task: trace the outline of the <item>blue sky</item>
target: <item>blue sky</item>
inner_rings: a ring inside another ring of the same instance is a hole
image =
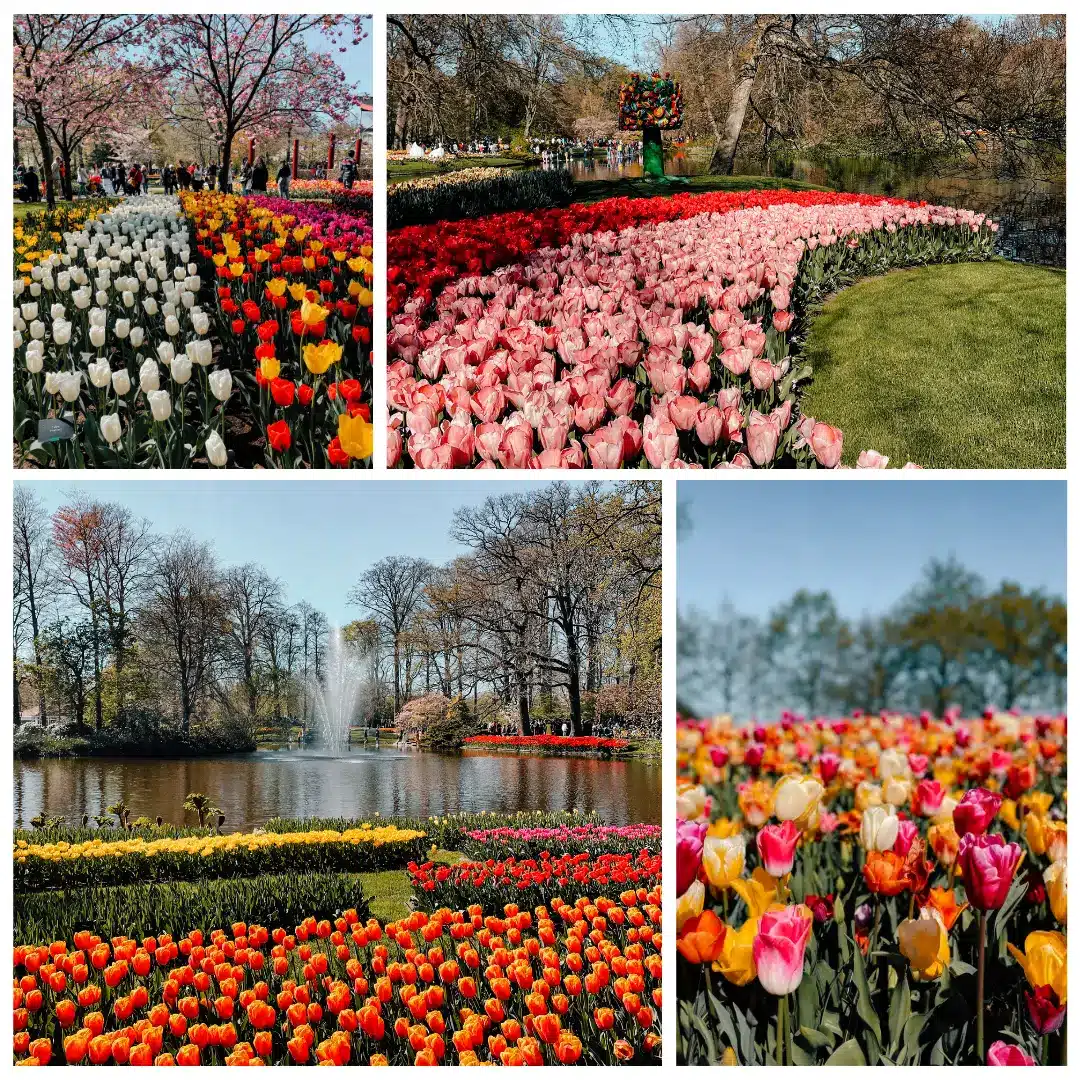
[[[348,82],[362,93],[371,93],[373,88],[373,57],[372,40],[369,21],[368,36],[357,46],[351,45],[351,37],[343,42],[346,52],[338,52],[340,46],[331,43],[320,30],[312,30],[305,35],[308,45],[315,50],[332,54],[334,60],[343,71]]]
[[[710,613],[726,598],[746,614],[763,615],[801,588],[831,591],[843,616],[884,613],[915,583],[929,559],[954,556],[993,586],[1005,579],[1066,596],[1066,486],[1063,480],[844,480],[817,478],[680,483],[677,582],[680,609],[694,607]]]
[[[367,566],[390,554],[407,554],[443,563],[462,552],[447,534],[453,514],[460,506],[482,503],[490,494],[537,489],[551,482],[550,477],[498,481],[478,480],[280,480],[269,475],[264,479],[170,479],[158,473],[143,478],[73,481],[71,477],[19,479],[18,483],[31,487],[50,514],[65,503],[73,490],[83,490],[97,500],[120,502],[151,521],[156,531],[165,534],[182,527],[214,548],[223,567],[256,561],[284,584],[289,603],[306,600],[338,624],[357,618],[359,612],[347,604],[346,595]]]

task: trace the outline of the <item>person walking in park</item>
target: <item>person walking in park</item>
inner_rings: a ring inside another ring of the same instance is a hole
[[[264,158],[260,157],[252,172],[251,183],[251,191],[258,193],[265,193],[267,189],[268,175],[268,170]]]
[[[351,190],[356,177],[356,164],[351,151],[342,163],[340,171],[340,181],[347,190]]]
[[[288,158],[286,158],[279,169],[276,177],[279,196],[285,199],[289,199],[289,187],[292,174]]]
[[[38,176],[32,164],[23,172],[22,181],[22,187],[20,190],[20,198],[25,202],[36,202],[40,200],[40,184]]]
[[[251,187],[251,181],[253,170],[251,162],[245,161],[242,166],[240,175],[242,191],[243,194],[249,194]]]

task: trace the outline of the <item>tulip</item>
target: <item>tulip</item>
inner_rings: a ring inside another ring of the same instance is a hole
[[[140,388],[144,394],[149,395],[159,389],[159,370],[158,363],[151,358],[147,358],[141,365],[139,374]]]
[[[991,1066],[1033,1066],[1037,1064],[1036,1060],[1016,1046],[1008,1044],[1000,1040],[992,1044],[987,1054],[987,1064]]]
[[[785,821],[782,825],[776,826],[770,825],[762,827],[757,833],[756,846],[764,868],[773,878],[779,878],[791,872],[794,863],[795,853],[801,834],[797,825],[792,821]]]
[[[686,892],[692,882],[696,878],[701,865],[704,841],[708,826],[706,821],[688,821],[678,818],[676,836],[676,894],[681,895]]]
[[[59,393],[66,402],[71,403],[79,398],[82,386],[82,378],[80,374],[75,372],[64,372],[59,374],[58,381]]]
[[[958,859],[969,901],[982,912],[999,909],[1004,903],[1023,854],[1019,844],[1006,842],[1000,834],[985,835],[969,833],[961,837],[958,854]]]
[[[700,915],[703,911],[705,895],[705,885],[703,881],[695,879],[685,893],[677,898],[676,915],[676,928],[678,932],[687,921]]]
[[[734,985],[743,986],[754,980],[758,976],[754,957],[754,945],[759,929],[760,917],[749,917],[737,931],[727,927],[723,940],[721,953],[715,965],[726,980]]]
[[[131,382],[129,374],[126,367],[112,373],[111,378],[112,386],[115,393],[119,396],[124,396],[131,390]]]
[[[1065,858],[1060,858],[1052,863],[1044,872],[1044,881],[1052,912],[1055,918],[1060,924],[1065,925],[1067,920],[1067,863]]]
[[[1065,1004],[1067,996],[1067,945],[1065,936],[1056,931],[1034,931],[1026,936],[1023,953],[1009,942],[1007,946],[1010,953],[1020,965],[1030,986],[1037,991],[1041,987],[1050,987],[1061,1004]]]
[[[965,792],[953,812],[953,819],[958,836],[962,838],[969,833],[979,836],[984,834],[996,816],[1002,804],[1002,796],[982,788],[974,788]]]
[[[720,958],[726,927],[711,910],[704,910],[702,914],[686,922],[677,941],[678,952],[691,964],[710,964]]]
[[[715,836],[706,836],[703,846],[702,861],[708,881],[714,888],[721,889],[728,887],[743,872],[746,844],[745,837],[737,835],[732,837],[722,838]]]
[[[208,381],[211,392],[218,401],[225,402],[231,394],[233,385],[231,373],[228,369],[218,369],[208,374]]]
[[[110,445],[115,443],[121,438],[122,434],[121,426],[119,414],[111,414],[103,415],[100,420],[99,426],[102,436]]]
[[[102,359],[88,365],[87,369],[89,379],[93,386],[100,389],[104,388],[110,385],[112,376],[110,365],[108,359]]]
[[[872,806],[863,812],[860,827],[860,841],[865,851],[887,851],[892,849],[897,840],[899,823],[895,809],[891,806]]]
[[[205,441],[205,450],[210,464],[215,467],[224,467],[227,463],[228,456],[224,442],[216,431],[211,431]]]
[[[816,828],[820,816],[821,800],[824,790],[822,784],[812,777],[803,777],[790,774],[781,778],[774,791],[774,814],[781,821],[794,821],[801,831],[811,831]]]
[[[1060,1001],[1054,989],[1047,985],[1041,985],[1030,991],[1025,991],[1025,1000],[1030,1020],[1038,1035],[1049,1035],[1061,1029],[1065,1019],[1066,1005]]]
[[[950,954],[947,931],[932,909],[924,909],[919,918],[902,920],[897,930],[897,941],[900,952],[910,963],[915,980],[927,981],[938,978],[949,964]]]
[[[802,979],[806,945],[812,931],[813,917],[803,905],[793,905],[776,912],[768,912],[761,917],[753,944],[752,953],[759,983],[770,994],[781,998],[797,989]]]
[[[155,390],[147,393],[147,399],[150,405],[153,418],[155,422],[163,422],[169,419],[172,411],[172,404],[168,392],[163,390]]]

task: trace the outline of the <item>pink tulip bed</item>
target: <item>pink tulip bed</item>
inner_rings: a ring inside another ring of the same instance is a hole
[[[843,443],[840,429],[802,412],[799,398],[812,373],[799,353],[809,317],[826,297],[858,279],[900,268],[991,257],[997,226],[984,215],[946,207],[835,193],[764,191],[677,196],[672,199],[625,199],[390,231],[388,242],[388,464],[429,468],[668,468],[839,467]],[[889,460],[868,447],[859,454],[859,467],[883,468]]]

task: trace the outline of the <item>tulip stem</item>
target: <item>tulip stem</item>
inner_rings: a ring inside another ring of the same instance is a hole
[[[787,1010],[787,996],[782,994],[778,999],[776,1046],[777,1064],[783,1066],[785,1063],[786,1032]]]
[[[985,1064],[984,1049],[984,993],[985,971],[985,955],[986,937],[985,912],[980,911],[978,921],[979,945],[976,992],[976,1045],[979,1064]]]

